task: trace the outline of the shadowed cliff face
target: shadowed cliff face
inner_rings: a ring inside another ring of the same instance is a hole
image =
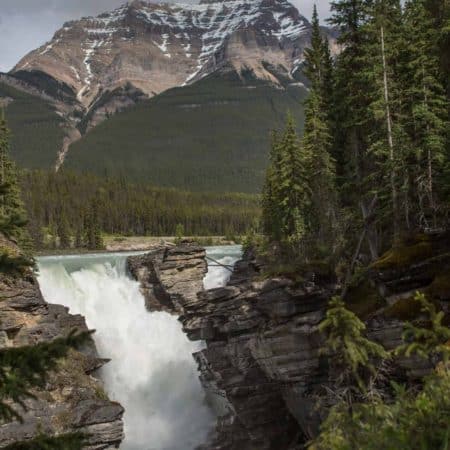
[[[45,390],[35,388],[30,391],[37,397],[25,401],[28,411],[24,411],[17,407],[24,420],[22,424],[18,422],[7,423],[0,426],[0,447],[19,441],[29,439],[41,432],[51,435],[79,431],[89,435],[87,449],[118,448],[123,438],[122,405],[109,400],[103,390],[102,384],[95,378],[91,376],[92,372],[101,367],[105,361],[99,358],[93,340],[82,352],[71,350],[68,356],[59,363],[58,368],[50,377]],[[29,270],[23,274],[14,276],[0,273],[0,348],[31,345],[67,335],[73,330],[88,331],[83,316],[69,314],[68,309],[60,305],[49,305],[43,298],[34,274]],[[10,247],[14,252],[18,250],[15,244],[1,237],[1,245]]]
[[[204,388],[215,397],[221,415],[218,420],[215,440],[204,446],[209,449],[294,449],[317,434],[320,423],[333,400],[328,396],[329,389],[333,389],[337,374],[330,371],[327,363],[319,353],[325,338],[318,332],[318,325],[324,317],[328,300],[339,291],[339,285],[309,282],[296,283],[283,277],[261,280],[261,265],[254,257],[248,255],[243,261],[238,262],[227,286],[199,292],[195,298],[184,301],[179,298],[180,292],[176,292],[177,308],[184,330],[192,340],[205,340],[207,345],[205,349],[195,354]],[[423,237],[385,255],[371,267],[362,286],[356,286],[349,292],[349,306],[365,320],[369,337],[391,350],[400,344],[404,322],[420,315],[420,311],[414,312],[412,296],[417,289],[422,290],[448,313],[450,296],[450,287],[441,280],[448,278],[450,267],[450,237],[445,235]],[[146,289],[157,286],[166,296],[166,307],[170,309],[171,282],[162,282],[158,274],[164,273],[165,256],[161,260],[148,255],[142,259],[133,261],[135,273]],[[389,370],[392,378],[413,382],[429,372],[430,368],[426,362],[415,357],[402,357],[395,360]],[[184,263],[188,261],[188,247],[166,250],[166,254],[183,252],[184,258],[178,260],[176,274],[172,281],[183,279]],[[190,255],[199,255],[196,248]],[[152,272],[155,278],[143,275]]]

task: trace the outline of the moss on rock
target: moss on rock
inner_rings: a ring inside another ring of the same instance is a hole
[[[391,318],[400,320],[405,321],[411,321],[417,319],[422,313],[422,304],[415,299],[415,294],[411,295],[411,296],[399,299],[398,301],[391,305],[387,307],[384,311],[384,316],[387,318]],[[434,299],[429,299],[439,311],[443,309],[439,302]]]
[[[434,278],[431,284],[426,288],[425,293],[431,298],[439,300],[446,300],[450,299],[450,268],[443,271],[438,273]]]
[[[433,245],[426,237],[411,245],[409,245],[404,243],[398,246],[392,248],[385,253],[376,261],[372,264],[371,268],[381,270],[398,268],[416,263],[433,256]]]
[[[353,312],[362,320],[367,319],[370,314],[385,306],[387,301],[379,294],[377,290],[368,279],[364,279],[353,287],[349,288],[346,298],[347,307]]]

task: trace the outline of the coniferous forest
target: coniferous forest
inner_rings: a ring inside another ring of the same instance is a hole
[[[194,193],[165,188],[159,188],[140,183],[133,183],[123,178],[104,178],[90,174],[81,174],[62,170],[57,173],[46,171],[28,171],[21,174],[22,190],[29,218],[29,229],[35,249],[72,247],[93,249],[102,248],[101,235],[105,233],[122,236],[174,236],[178,224],[182,226],[186,236],[238,236],[244,234],[259,215],[259,201],[258,196],[247,194]]]
[[[383,267],[383,260],[392,264],[412,257],[405,253],[410,245],[417,254],[426,246],[430,235],[448,230],[450,207],[450,141],[449,112],[450,80],[450,2],[440,0],[410,0],[403,3],[397,0],[343,0],[332,2],[331,24],[339,28],[341,51],[334,61],[330,58],[328,44],[321,36],[317,15],[314,11],[311,47],[306,53],[305,72],[312,84],[305,108],[304,136],[298,137],[292,118],[288,116],[285,129],[274,134],[262,199],[262,234],[250,233],[246,245],[255,247],[273,273],[299,278],[306,267],[336,276],[342,286],[340,294],[329,302],[326,317],[318,326],[327,338],[322,351],[336,376],[334,391],[329,393],[331,409],[317,436],[307,447],[315,450],[374,449],[443,449],[449,446],[450,332],[445,312],[423,293],[416,292],[411,298],[425,322],[406,324],[402,345],[389,351],[367,337],[365,324],[350,308],[348,294],[372,267]],[[389,378],[389,363],[398,355],[421,358],[436,369],[418,386],[407,386]],[[368,295],[358,301],[369,304]]]
[[[285,129],[273,135],[270,162],[263,191],[263,231],[269,241],[279,243],[285,250],[304,255],[306,248],[333,256],[358,246],[357,255],[365,254],[368,261],[374,259],[408,233],[447,227],[449,218],[450,156],[448,117],[450,88],[448,42],[449,2],[426,0],[412,0],[403,5],[397,0],[353,0],[332,2],[332,16],[330,23],[339,29],[341,53],[332,61],[327,44],[321,35],[316,11],[314,15],[311,48],[306,51],[305,72],[311,83],[310,93],[305,105],[305,129],[302,139],[297,135],[292,118],[288,117]]]

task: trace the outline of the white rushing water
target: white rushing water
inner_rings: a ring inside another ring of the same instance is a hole
[[[100,356],[112,360],[101,369],[101,375],[110,398],[118,401],[125,407],[124,422],[126,437],[121,450],[191,450],[204,441],[214,422],[214,415],[206,403],[192,354],[203,347],[200,342],[191,342],[186,338],[176,317],[164,312],[149,313],[146,309],[138,284],[127,275],[125,262],[128,254],[117,254],[107,254],[42,257],[38,259],[40,287],[46,300],[50,303],[58,303],[69,307],[71,313],[84,315],[89,328],[97,330],[94,337]],[[240,246],[208,247],[208,254],[223,264],[232,264],[240,257]],[[218,287],[225,284],[231,273],[222,267],[210,267],[204,282],[206,288]]]

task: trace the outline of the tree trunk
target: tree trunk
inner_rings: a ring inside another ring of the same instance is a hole
[[[389,94],[385,48],[384,31],[384,27],[380,26],[381,48],[383,68],[383,82],[384,90],[385,110],[387,126],[387,137],[389,149],[390,175],[391,192],[393,216],[394,242],[397,242],[399,238],[399,215],[398,198],[396,184],[396,173],[394,149],[392,131],[392,121],[389,100]]]
[[[433,186],[432,160],[432,155],[429,146],[427,146],[427,187],[429,199],[430,207],[432,213],[433,221],[433,226],[436,227],[436,209],[434,201]],[[422,68],[423,85],[424,101],[424,105],[428,110],[428,98],[425,83],[425,73],[423,65]],[[427,122],[427,135],[429,135],[429,125]]]

